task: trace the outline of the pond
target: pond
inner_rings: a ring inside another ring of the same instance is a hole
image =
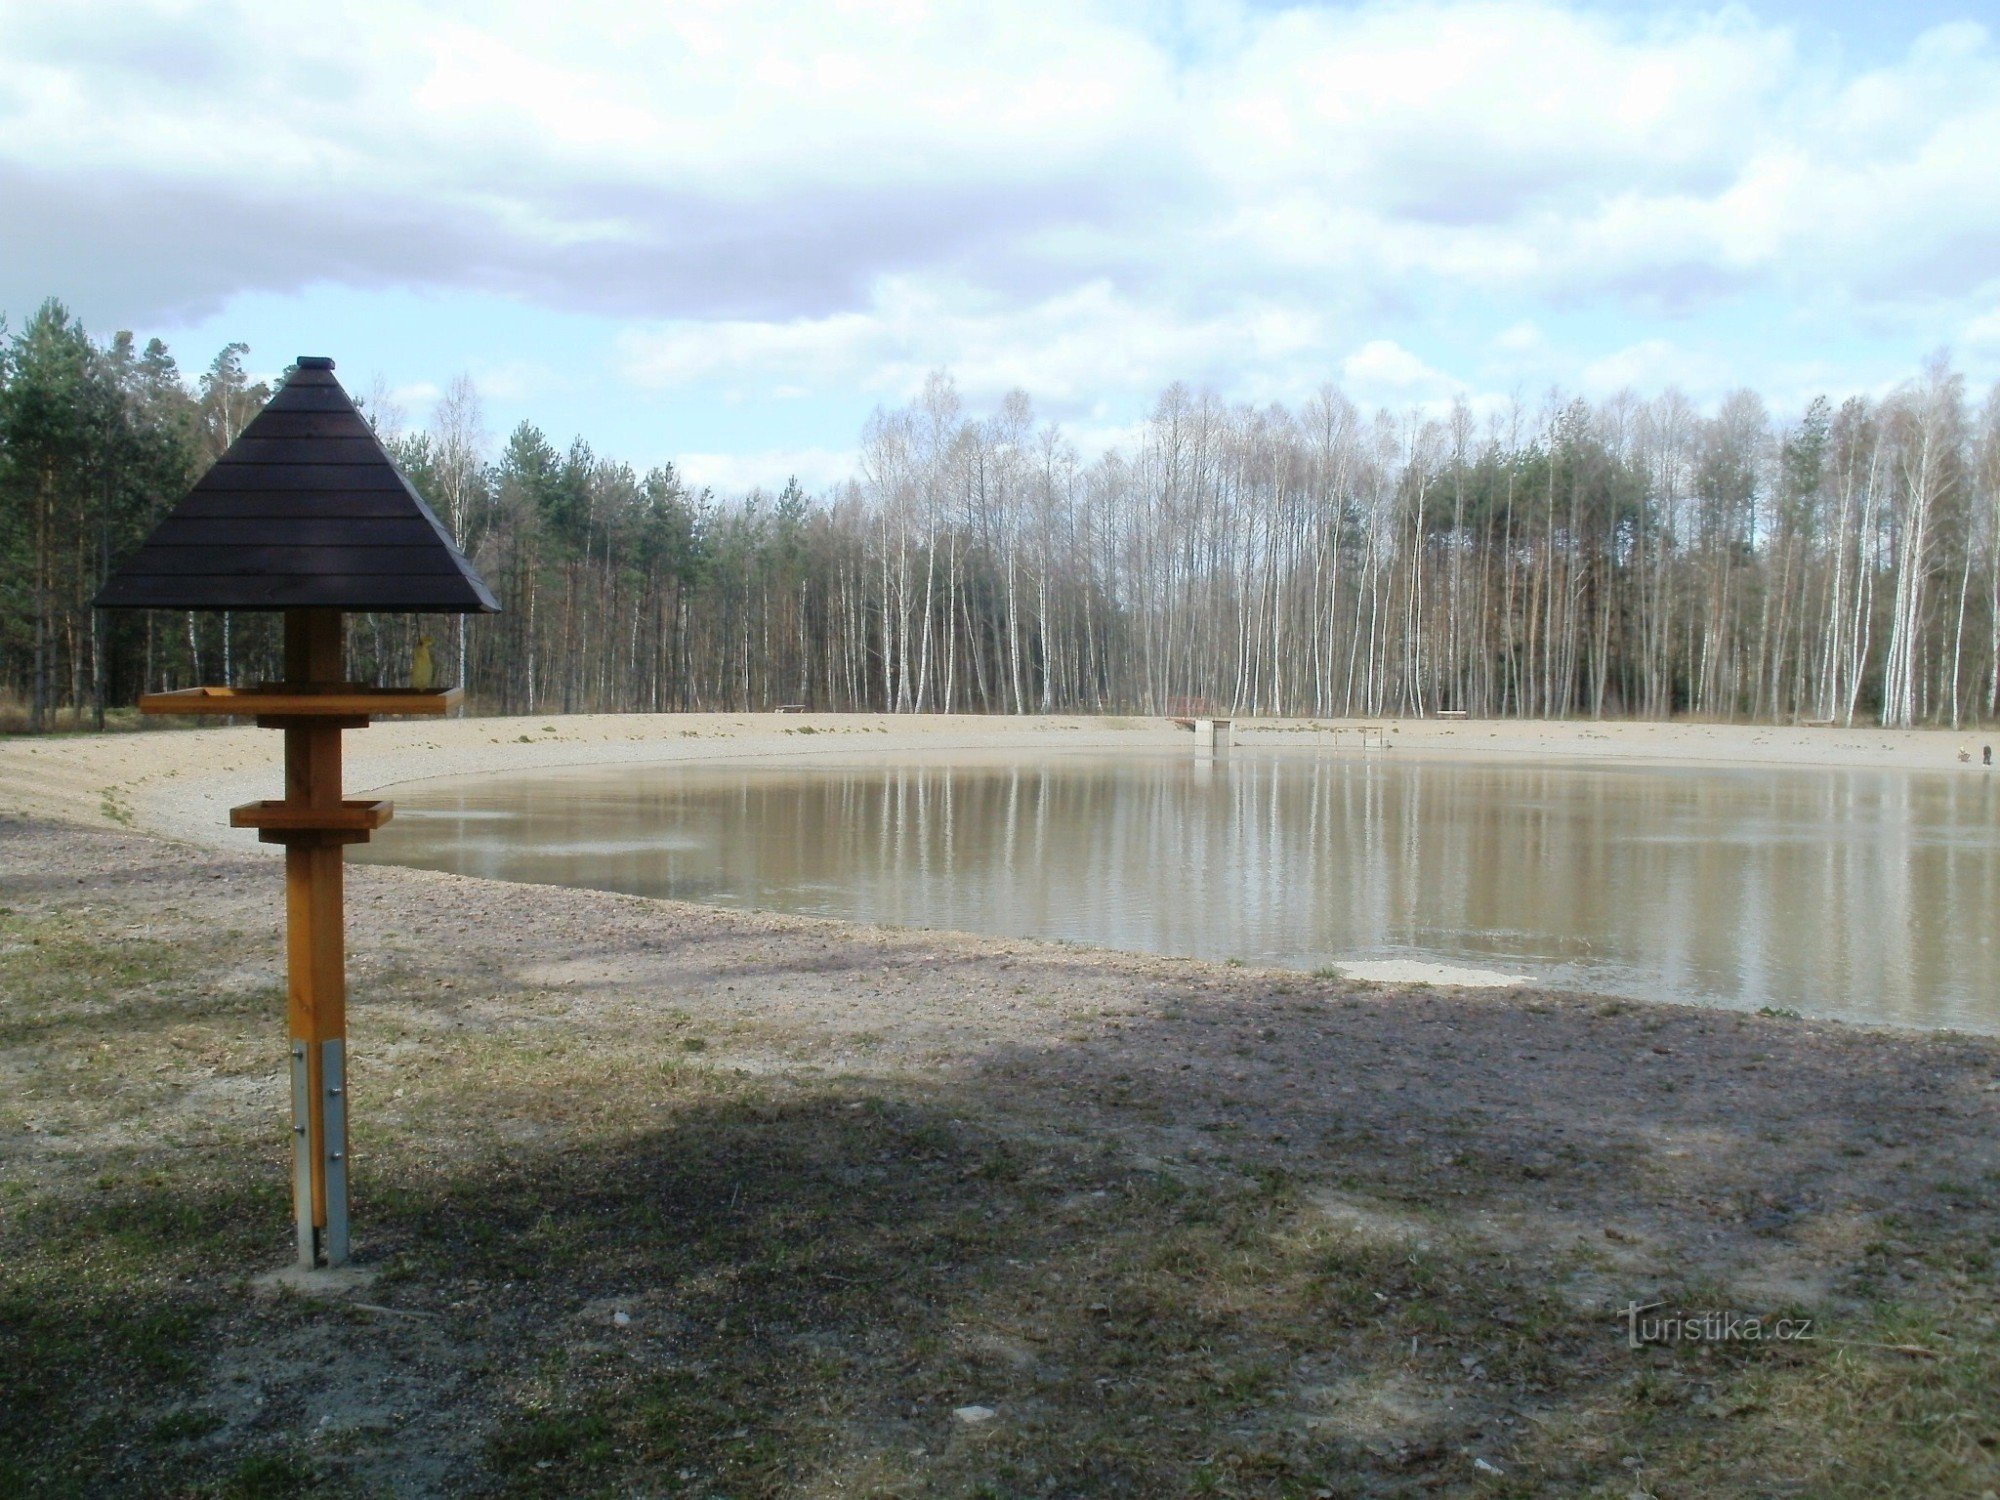
[[[1239,750],[1206,761],[1188,753],[1038,755],[592,768],[448,779],[395,787],[396,819],[355,857],[469,874],[900,925],[1059,939],[1106,947],[1308,969],[1409,958],[1511,973],[1563,988],[1888,1023],[2000,1032],[2000,782],[1993,774],[1474,761]]]

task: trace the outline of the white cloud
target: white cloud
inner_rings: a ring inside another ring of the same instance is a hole
[[[1203,138],[1218,175],[1249,183],[1317,181],[1385,209],[1444,224],[1493,220],[1550,189],[1639,182],[1685,190],[1725,173],[1746,128],[1764,125],[1771,86],[1794,65],[1789,35],[1732,12],[1683,22],[1671,31],[1638,32],[1607,17],[1552,4],[1499,1],[1280,11],[1231,62],[1203,80],[1213,126]]]
[[[1705,349],[1689,323],[1744,299],[1906,339],[1914,354],[1959,327],[1980,348],[2000,260],[2000,46],[1973,22],[1936,27],[1898,54],[1820,54],[1740,5],[1648,15],[1553,0],[1453,0],[1276,8],[1223,0],[1166,12],[1118,0],[1023,0],[1005,7],[718,0],[497,3],[468,10],[401,0],[355,0],[302,25],[284,9],[103,0],[0,8],[0,307],[24,308],[52,289],[79,303],[94,327],[212,311],[238,296],[324,285],[475,292],[621,322],[624,370],[638,383],[801,405],[840,392],[898,401],[944,365],[974,399],[1016,386],[1075,414],[1183,378],[1242,400],[1291,399],[1339,371],[1368,399],[1434,402],[1460,389],[1429,363],[1505,378],[1565,378],[1614,385],[1755,379],[1756,344]],[[544,347],[476,378],[496,400],[584,386],[580,352]]]
[[[1397,404],[1434,400],[1452,394],[1458,383],[1431,367],[1413,353],[1390,340],[1372,340],[1342,362],[1342,372],[1349,392],[1361,400]]]
[[[1142,418],[1121,422],[1108,422],[1099,415],[1064,424],[1063,436],[1076,451],[1080,460],[1089,463],[1114,450],[1126,454],[1138,453],[1150,432],[1149,422]]]
[[[1665,339],[1651,337],[1585,364],[1578,383],[1584,392],[1594,397],[1604,397],[1628,388],[1648,394],[1672,386],[1700,399],[1711,399],[1744,382],[1725,363],[1707,355],[1682,349]]]
[[[628,332],[620,342],[626,374],[643,385],[663,387],[706,385],[745,395],[790,396],[805,388],[853,387],[894,402],[915,394],[930,371],[948,365],[961,389],[977,400],[1020,388],[1045,402],[1082,409],[1104,393],[1150,393],[1178,378],[1196,380],[1244,365],[1260,372],[1250,394],[1290,395],[1326,338],[1321,321],[1309,312],[1253,302],[1200,319],[1165,314],[1124,297],[1101,280],[1023,307],[984,297],[965,287],[885,279],[864,311],[780,322],[691,320]]]
[[[734,453],[698,452],[681,455],[674,462],[684,481],[696,488],[707,487],[722,495],[741,494],[758,487],[775,494],[789,479],[795,477],[808,492],[822,492],[855,473],[859,455],[855,450],[809,447]]]
[[[1490,340],[1490,347],[1495,353],[1510,357],[1533,357],[1542,355],[1548,348],[1548,340],[1543,331],[1531,320],[1522,320],[1501,331]]]
[[[471,372],[475,387],[482,397],[514,402],[528,400],[551,389],[559,383],[559,378],[545,365],[537,361],[517,359],[500,362],[476,364]]]
[[[345,204],[372,221],[408,224],[400,270],[412,282],[475,275],[554,298],[674,299],[670,281],[647,285],[632,261],[698,274],[713,298],[770,304],[853,291],[895,268],[897,233],[916,233],[909,253],[980,262],[1002,280],[1067,257],[1143,263],[1151,280],[1226,283],[1271,267],[1549,287],[1737,274],[1833,273],[1864,285],[1935,256],[1932,240],[2000,231],[1992,153],[2000,123],[2000,53],[1977,24],[1938,27],[1901,58],[1842,75],[1801,56],[1790,32],[1734,8],[1651,25],[1541,0],[1483,0],[1224,14],[1227,22],[1175,33],[1134,23],[1123,6],[1031,0],[1002,10],[758,3],[495,5],[470,22],[400,0],[345,5],[304,29],[283,11],[113,2],[78,8],[20,7],[0,16],[0,161],[27,173],[152,185],[241,205]],[[397,277],[398,246],[385,243],[330,268],[358,279]],[[796,237],[843,261],[839,278],[817,282],[786,243]],[[1212,266],[1178,254],[1221,245],[1233,259]],[[879,210],[881,239],[839,203]]]
[[[389,401],[406,408],[414,408],[434,404],[442,394],[441,388],[433,382],[419,381],[396,386],[387,392]]]
[[[2000,305],[1996,305],[1989,310],[1975,316],[1965,324],[1961,338],[1966,345],[1977,348],[2000,350]]]

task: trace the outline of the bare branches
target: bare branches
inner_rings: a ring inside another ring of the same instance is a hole
[[[1230,406],[1211,393],[1171,385],[1128,448],[1088,459],[1018,391],[989,412],[969,411],[946,373],[933,373],[914,402],[868,422],[854,479],[815,499],[797,485],[726,500],[688,489],[669,466],[646,475],[522,424],[494,457],[473,382],[455,379],[420,430],[393,435],[394,453],[498,591],[508,612],[496,620],[364,625],[355,671],[398,680],[423,634],[446,643],[475,705],[512,713],[800,706],[912,712],[1221,711],[1263,715],[1620,715],[1959,724],[2000,711],[2000,392],[1969,418],[1962,379],[1940,358],[1886,399],[1823,403],[1780,425],[1754,392],[1738,391],[1706,414],[1677,392],[1588,403],[1551,392],[1536,406],[1363,413],[1331,386],[1294,408]],[[0,531],[16,586],[0,593],[0,666],[14,695],[42,706],[177,684],[231,652],[237,676],[271,675],[273,641],[246,617],[233,640],[182,620],[99,629],[80,604],[107,560],[91,550],[105,472],[151,463],[145,483],[117,481],[136,515],[256,408],[236,345],[188,392],[162,348],[74,348],[74,361],[104,360],[106,400],[130,416],[102,429],[179,435],[181,465],[91,438],[93,416],[60,444],[35,425],[61,405],[56,326],[12,339],[0,403],[10,446],[0,453]]]

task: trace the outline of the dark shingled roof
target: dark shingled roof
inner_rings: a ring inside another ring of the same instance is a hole
[[[497,612],[499,605],[421,497],[395,466],[333,374],[332,359],[301,356],[292,376],[224,454],[105,585],[95,602],[100,607],[254,611],[309,608],[416,613]]]

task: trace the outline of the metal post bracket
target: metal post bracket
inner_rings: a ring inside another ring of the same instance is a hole
[[[344,1266],[349,1257],[347,1113],[344,1039],[336,1038],[321,1042],[321,1070],[325,1160],[321,1163],[326,1189],[327,1220],[322,1247],[328,1267]]]

